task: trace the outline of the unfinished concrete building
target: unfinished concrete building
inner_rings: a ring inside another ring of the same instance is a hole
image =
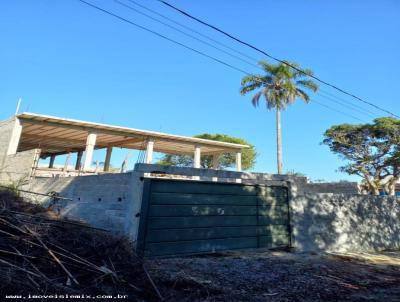
[[[28,113],[22,113],[0,124],[0,182],[17,184],[20,190],[31,201],[53,208],[59,214],[126,237],[131,241],[138,254],[152,257],[199,253],[233,249],[284,247],[292,247],[301,250],[362,250],[367,251],[400,247],[400,206],[396,198],[357,195],[357,183],[329,184],[308,184],[306,177],[241,172],[241,151],[248,146],[155,132]],[[114,147],[142,150],[144,154],[143,161],[135,165],[134,169],[123,173],[114,173],[109,168]],[[178,167],[153,164],[153,152],[193,156],[193,167]],[[224,153],[234,153],[236,160],[236,172],[218,169],[218,157]],[[55,157],[74,153],[75,163],[55,166]],[[214,156],[214,169],[206,169],[199,167],[202,154]],[[103,148],[104,166],[93,166],[93,152]],[[46,166],[37,164],[41,158],[47,158]]]
[[[14,181],[35,176],[69,176],[86,175],[110,172],[110,165],[113,148],[118,147],[145,151],[144,163],[151,164],[153,160],[153,152],[159,152],[178,155],[193,155],[193,168],[200,168],[200,161],[201,155],[212,155],[214,159],[214,168],[218,169],[218,158],[224,153],[234,153],[236,157],[236,170],[241,171],[241,150],[248,146],[208,140],[129,128],[55,117],[28,113],[22,113],[0,124],[2,145],[0,151],[0,162],[2,169],[3,180],[9,180]],[[71,170],[67,162],[61,169],[54,166],[56,156],[76,153],[76,162]],[[102,169],[93,169],[93,152],[98,149],[107,149]],[[38,166],[39,158],[50,158],[48,167]]]

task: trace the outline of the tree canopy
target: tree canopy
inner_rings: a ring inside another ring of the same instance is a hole
[[[300,65],[294,62],[284,61],[285,63],[272,64],[265,61],[259,61],[258,64],[264,71],[263,75],[256,74],[248,75],[242,78],[240,93],[243,95],[257,90],[252,99],[252,103],[255,107],[259,105],[260,99],[263,97],[268,110],[276,109],[281,110],[285,110],[287,106],[295,102],[298,97],[307,103],[311,100],[306,90],[308,90],[315,92],[318,90],[318,85],[308,77],[313,75],[313,71],[309,69],[303,69],[301,72],[291,67],[292,66],[300,69]]]
[[[358,175],[363,178],[369,191],[373,194],[378,195],[380,188],[390,195],[395,195],[395,184],[400,180],[400,120],[390,117],[376,118],[372,124],[362,124],[358,125],[344,124],[333,126],[325,132],[323,143],[329,146],[330,150],[349,162],[347,165],[340,167],[340,171],[346,172],[351,175]]]
[[[212,140],[224,142],[248,145],[251,148],[246,148],[242,150],[242,169],[247,170],[253,168],[256,162],[256,158],[257,154],[254,146],[243,139],[226,135],[226,134],[206,134],[202,134],[196,135],[193,137]],[[193,156],[185,155],[175,155],[165,154],[162,158],[158,163],[164,165],[171,165],[183,167],[193,167]],[[235,154],[227,153],[223,153],[219,158],[219,169],[225,169],[230,168],[235,166]],[[206,168],[212,168],[213,161],[213,157],[210,155],[201,155],[201,167]]]

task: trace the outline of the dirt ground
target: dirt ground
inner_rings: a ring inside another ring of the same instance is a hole
[[[291,253],[280,251],[242,251],[222,253],[205,256],[197,256],[146,261],[149,270],[166,301],[249,301],[253,302],[282,301],[308,301],[383,301],[387,302],[400,301],[400,252],[387,252],[379,254],[329,254]]]

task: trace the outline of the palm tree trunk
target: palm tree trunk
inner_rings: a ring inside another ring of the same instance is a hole
[[[282,152],[282,141],[281,128],[280,109],[278,108],[276,108],[276,127],[277,147],[277,173],[279,174],[283,174]]]

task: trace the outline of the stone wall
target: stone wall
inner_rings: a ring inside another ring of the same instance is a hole
[[[400,249],[400,200],[392,197],[340,194],[305,194],[294,197],[290,202],[292,231],[292,243],[297,251],[316,251],[321,250],[342,252],[347,251],[377,251],[387,249]]]
[[[334,193],[341,194],[339,193],[346,194],[358,194],[359,190],[358,189],[358,183],[356,182],[328,182],[324,183],[307,183],[305,186],[304,191],[308,193]]]
[[[23,189],[39,193],[47,194],[51,192],[56,192],[61,196],[71,200],[58,200],[54,206],[54,209],[64,216],[87,223],[95,227],[101,228],[110,231],[114,233],[126,235],[132,241],[136,240],[139,218],[137,215],[140,211],[141,204],[142,182],[140,178],[143,174],[132,172],[134,173],[124,173],[74,177],[36,178],[28,185],[23,187]],[[37,203],[47,206],[51,204],[53,199],[49,197],[26,193],[25,196]]]

